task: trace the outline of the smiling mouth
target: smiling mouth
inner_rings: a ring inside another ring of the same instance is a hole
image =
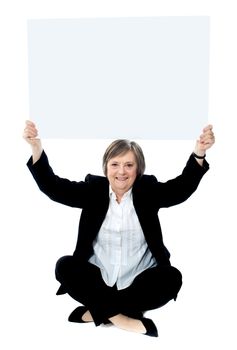
[[[119,181],[123,182],[127,180],[129,178],[120,178],[116,177],[116,180]]]

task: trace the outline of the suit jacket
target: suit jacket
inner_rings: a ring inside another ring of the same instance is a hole
[[[79,222],[78,237],[74,255],[80,262],[87,261],[93,252],[93,242],[102,224],[108,209],[109,203],[109,180],[105,177],[88,174],[84,181],[73,181],[56,176],[49,164],[46,153],[43,151],[40,159],[34,165],[30,157],[27,165],[40,189],[44,193],[51,199],[57,202],[73,207],[81,208],[82,210]],[[186,200],[196,189],[201,179],[209,168],[209,165],[205,159],[202,167],[200,166],[191,154],[181,174],[175,178],[165,182],[159,182],[154,175],[143,175],[135,180],[132,191],[134,207],[141,225],[146,240],[149,248],[159,264],[169,265],[170,253],[164,245],[163,241],[161,228],[158,216],[158,212],[160,208],[176,205]]]

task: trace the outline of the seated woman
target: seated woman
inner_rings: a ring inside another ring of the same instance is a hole
[[[153,320],[144,317],[144,311],[160,308],[171,300],[176,299],[182,284],[182,276],[179,270],[171,265],[169,252],[163,242],[159,219],[157,214],[160,208],[179,204],[187,200],[197,188],[202,177],[210,167],[205,159],[206,152],[214,143],[214,136],[211,125],[205,127],[195,145],[194,151],[190,156],[181,174],[175,178],[165,182],[159,182],[154,175],[144,175],[145,167],[145,161],[142,149],[136,142],[125,140],[116,140],[109,145],[103,156],[103,168],[105,176],[87,175],[84,181],[73,181],[62,178],[54,174],[40,140],[35,124],[27,120],[23,136],[32,148],[32,156],[27,164],[39,188],[51,199],[62,204],[82,209],[79,225],[77,245],[72,256],[65,256],[59,259],[56,265],[56,279],[61,283],[57,295],[67,293],[82,305],[76,308],[69,316],[69,321],[82,323],[93,322],[98,326],[103,323],[111,323],[117,327],[125,330],[157,337],[158,332]]]

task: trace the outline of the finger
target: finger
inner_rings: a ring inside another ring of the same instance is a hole
[[[30,120],[26,120],[25,122],[26,126],[30,126],[35,127],[36,125],[31,121]]]
[[[207,137],[209,138],[204,138],[201,143],[204,145],[211,145],[215,143],[215,138],[213,137]]]
[[[202,134],[202,138],[206,139],[209,138],[211,139],[215,137],[215,136],[212,130],[208,130]]]
[[[23,137],[28,138],[33,138],[37,136],[38,134],[37,129],[29,127],[27,127],[24,129],[23,136]]]
[[[23,137],[28,138],[33,138],[34,136],[34,134],[33,133],[26,130],[23,132]]]
[[[200,139],[200,140],[204,141],[208,140],[212,140],[216,138],[215,137],[213,133],[209,134],[206,134],[201,136]]]
[[[31,132],[36,132],[37,134],[38,131],[34,123],[27,123],[27,125],[25,127],[24,131]]]
[[[200,140],[205,140],[211,138],[209,139],[214,139],[215,137],[213,132],[211,131],[213,130],[208,130],[204,132],[200,135]]]
[[[213,125],[210,124],[208,125],[207,126],[203,128],[203,131],[204,133],[208,131],[213,129]]]

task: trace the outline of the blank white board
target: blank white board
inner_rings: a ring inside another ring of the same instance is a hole
[[[205,16],[170,17],[166,17],[54,19],[28,20],[29,98],[30,102],[30,118],[37,123],[41,137],[52,138],[113,139],[118,138],[141,139],[195,139],[208,120],[209,21],[209,17]]]

